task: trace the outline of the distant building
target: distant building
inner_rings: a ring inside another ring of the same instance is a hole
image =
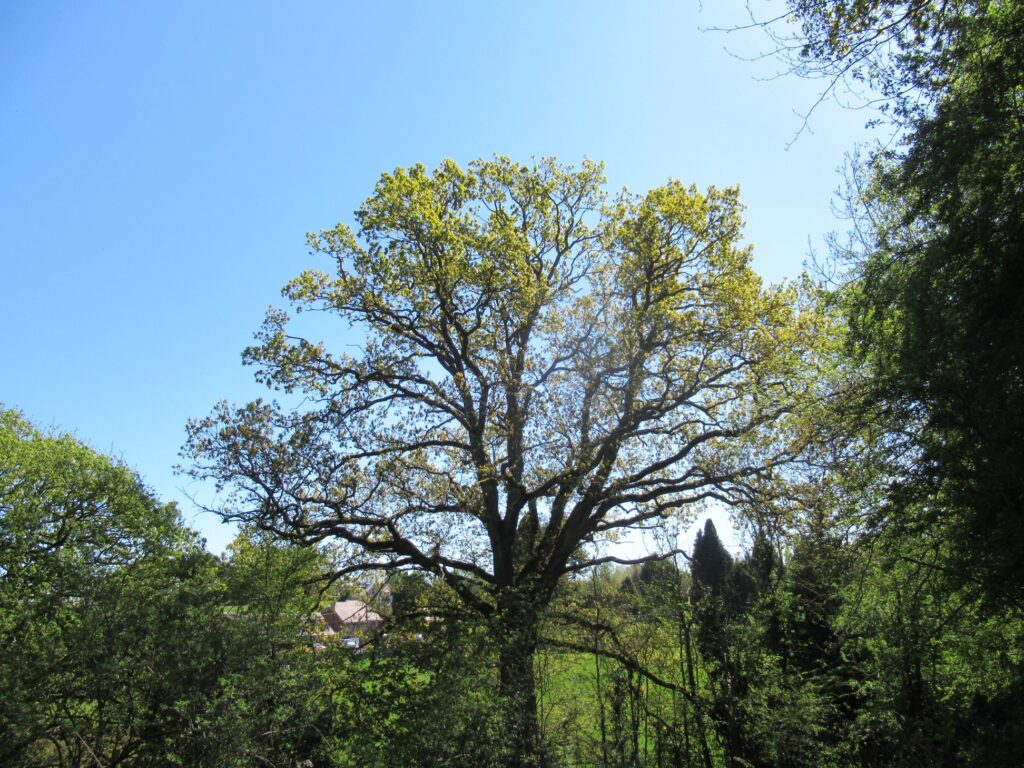
[[[325,635],[339,635],[345,638],[359,638],[362,643],[377,635],[382,629],[384,620],[382,616],[361,600],[350,599],[336,602],[332,606],[321,613],[322,617],[326,624]]]

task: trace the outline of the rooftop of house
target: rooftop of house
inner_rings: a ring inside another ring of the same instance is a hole
[[[363,601],[351,599],[337,602],[323,611],[322,615],[331,630],[337,632],[344,628],[350,628],[363,627],[367,628],[376,627],[383,623],[383,617]]]

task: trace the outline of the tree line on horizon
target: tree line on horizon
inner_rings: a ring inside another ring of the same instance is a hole
[[[871,85],[899,139],[852,162],[845,196],[851,231],[832,243],[839,278],[766,286],[751,269],[736,188],[697,190],[674,181],[644,194],[606,195],[601,165],[493,159],[385,172],[351,226],[340,224],[308,239],[333,270],[305,272],[283,289],[297,316],[272,308],[244,359],[279,399],[218,407],[188,426],[187,472],[228,491],[222,516],[243,526],[227,557],[216,559],[130,471],[65,436],[40,432],[14,411],[0,411],[0,640],[7,654],[0,662],[0,765],[332,765],[659,766],[976,766],[1024,764],[1024,550],[1017,534],[1024,497],[1024,301],[1021,297],[1024,232],[1024,4],[1004,0],[788,2],[786,18],[762,25],[796,74]],[[387,636],[357,652],[317,640],[311,618],[324,598],[367,574],[387,580],[396,601]],[[670,540],[658,554],[628,560],[606,546],[624,533],[698,515],[710,504],[726,505],[750,534],[750,550],[733,559],[709,522],[692,545]],[[355,354],[343,354],[316,339],[331,317],[365,339]]]
[[[65,436],[39,433],[13,411],[0,413],[3,492],[0,684],[0,764],[16,766],[166,765],[223,766],[471,766],[508,764],[510,749],[492,631],[440,578],[396,570],[370,590],[353,578],[333,579],[340,565],[331,552],[287,543],[255,530],[244,530],[221,557],[212,556],[169,506],[154,500],[130,471]],[[621,767],[1015,765],[1021,763],[1021,675],[1014,675],[1024,623],[1017,609],[992,610],[978,594],[951,581],[935,543],[888,532],[871,539],[844,536],[823,518],[784,538],[759,528],[740,557],[730,556],[709,519],[685,556],[626,566],[605,562],[564,581],[540,625],[535,665],[539,760],[543,765]],[[356,651],[326,634],[317,613],[335,599],[364,599],[386,616],[385,627]]]

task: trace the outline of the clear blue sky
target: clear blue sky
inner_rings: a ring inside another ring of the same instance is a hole
[[[219,552],[230,536],[187,499],[205,492],[172,473],[188,417],[204,416],[218,399],[243,400],[262,394],[238,357],[286,280],[313,263],[304,244],[304,233],[348,219],[383,170],[450,157],[462,162],[499,152],[520,159],[551,154],[572,163],[586,156],[606,162],[610,185],[641,191],[674,178],[703,185],[741,184],[757,269],[771,281],[798,275],[809,245],[837,226],[829,210],[843,154],[862,138],[865,115],[828,106],[814,113],[811,132],[786,149],[802,122],[794,113],[815,101],[814,84],[787,77],[765,81],[777,64],[740,62],[724,46],[750,51],[765,42],[757,37],[738,40],[700,31],[742,11],[741,0],[720,0],[701,11],[696,0],[490,3],[222,2],[0,2],[0,257],[2,264],[0,403],[20,409],[38,425],[56,425],[134,467],[161,498],[179,501],[185,516]]]

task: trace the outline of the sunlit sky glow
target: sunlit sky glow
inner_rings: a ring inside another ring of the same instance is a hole
[[[304,233],[348,220],[383,170],[450,157],[462,163],[498,152],[517,159],[553,155],[570,164],[587,157],[605,162],[610,187],[642,191],[672,178],[700,185],[741,184],[756,267],[770,281],[797,276],[811,246],[821,249],[825,233],[841,227],[829,209],[844,154],[864,138],[865,115],[826,104],[813,114],[808,131],[787,149],[802,123],[796,113],[814,104],[817,84],[786,77],[770,79],[778,63],[744,61],[726,51],[753,53],[766,42],[755,33],[743,37],[700,31],[742,20],[743,3],[725,0],[701,11],[696,2],[422,3],[181,2],[7,3],[0,5],[0,238],[3,282],[0,403],[23,410],[36,424],[69,430],[96,449],[122,457],[162,499],[178,501],[186,518],[220,552],[232,535],[190,500],[208,501],[206,490],[173,473],[187,418],[204,416],[219,398],[240,401],[263,394],[238,356],[285,282],[306,267],[328,267],[307,254]]]

